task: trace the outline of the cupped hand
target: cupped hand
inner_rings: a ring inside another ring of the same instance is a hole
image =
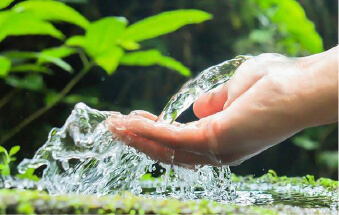
[[[332,50],[325,53],[304,58],[290,58],[277,54],[262,54],[243,63],[237,70],[230,81],[203,95],[195,103],[193,109],[200,120],[186,124],[175,123],[170,125],[156,121],[156,116],[144,111],[137,111],[127,116],[121,117],[112,117],[106,121],[112,131],[127,144],[147,154],[152,158],[162,162],[188,166],[200,164],[223,165],[237,165],[268,148],[281,142],[304,128],[334,122],[338,119],[338,64],[337,57]]]

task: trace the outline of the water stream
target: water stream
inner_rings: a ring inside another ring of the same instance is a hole
[[[141,183],[140,179],[144,174],[155,171],[154,166],[157,162],[151,159],[146,155],[141,153],[119,141],[117,137],[109,131],[105,120],[112,115],[112,112],[92,109],[80,102],[75,107],[62,128],[53,128],[49,134],[47,142],[39,149],[31,160],[25,159],[18,167],[19,172],[23,173],[29,168],[38,168],[45,165],[42,178],[38,185],[41,189],[45,189],[51,194],[65,194],[70,193],[103,195],[114,194],[123,190],[130,191],[135,194],[145,193],[150,186],[146,183]],[[193,170],[166,164],[160,164],[165,170],[160,183],[150,185],[156,190],[150,193],[157,196],[170,196],[183,199],[198,199],[203,198],[221,201],[229,201],[235,199],[235,191],[230,180],[230,170],[228,166],[219,167],[205,166],[200,166]],[[206,69],[195,78],[187,82],[179,92],[173,96],[159,117],[160,122],[171,123],[203,93],[230,79],[236,68],[248,57],[241,56]]]
[[[41,180],[36,183],[14,179],[5,181],[3,187],[28,188],[32,187],[42,190],[47,190],[51,195],[72,193],[81,194],[92,194],[100,196],[119,193],[126,190],[138,195],[146,195],[156,197],[173,197],[185,200],[206,199],[224,202],[234,202],[240,204],[271,204],[280,193],[276,191],[272,192],[268,189],[254,188],[250,192],[246,187],[236,193],[230,179],[231,173],[228,166],[218,167],[206,166],[197,166],[195,170],[167,164],[160,164],[165,170],[160,179],[154,180],[139,180],[146,174],[156,171],[155,166],[158,162],[124,144],[109,130],[106,121],[113,113],[109,111],[99,111],[91,108],[82,103],[77,103],[62,128],[52,128],[45,144],[38,150],[32,159],[24,159],[18,167],[19,172],[23,173],[29,168],[35,169],[45,166]],[[250,57],[240,56],[233,59],[206,69],[195,78],[187,82],[178,93],[173,96],[157,120],[170,124],[202,94],[229,80],[240,64]]]

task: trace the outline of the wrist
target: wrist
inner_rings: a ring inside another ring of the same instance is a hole
[[[305,80],[303,81],[304,85],[301,89],[302,90],[301,94],[305,102],[303,105],[307,119],[305,119],[306,127],[310,127],[315,126],[332,123],[338,121],[338,46],[325,52],[318,54],[300,58],[297,60],[303,74]]]

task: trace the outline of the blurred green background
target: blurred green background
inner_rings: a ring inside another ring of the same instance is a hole
[[[164,55],[173,57],[181,62],[196,74],[204,69],[240,54],[259,54],[265,52],[276,52],[291,56],[303,56],[329,49],[338,44],[338,3],[334,0],[315,1],[311,0],[260,0],[217,0],[213,1],[201,0],[174,0],[170,1],[162,0],[63,0],[90,20],[95,20],[108,16],[124,16],[132,23],[164,11],[179,9],[199,9],[210,13],[214,16],[212,20],[199,24],[186,26],[173,33],[140,43],[143,48],[154,47]],[[21,150],[17,156],[19,161],[26,157],[32,157],[34,153],[45,141],[49,132],[52,127],[61,127],[70,113],[75,103],[82,101],[94,108],[102,110],[115,110],[126,114],[135,109],[143,109],[159,114],[169,99],[188,79],[176,72],[158,66],[146,67],[129,67],[119,66],[115,73],[110,76],[101,68],[96,67],[75,86],[67,97],[41,117],[31,123],[2,145],[8,149],[15,145],[21,145]],[[232,169],[233,173],[261,175],[269,169],[274,169],[279,175],[298,176],[310,174],[320,177],[338,178],[338,125],[334,124],[306,130]],[[42,75],[42,83],[29,82],[13,87],[4,79],[0,79],[0,133],[2,137],[9,132],[24,119],[45,105],[51,93],[60,91],[74,76],[51,64],[52,75]],[[0,52],[11,50],[40,51],[46,48],[61,45],[61,41],[45,36],[22,36],[18,37],[9,37],[0,43]],[[56,26],[67,35],[83,33],[81,28],[58,22]],[[81,62],[78,56],[66,57],[67,62],[71,64],[76,72],[81,69]],[[191,109],[178,119],[182,122],[196,120]],[[41,84],[42,88],[27,87],[27,85]],[[315,26],[315,32],[311,21]]]

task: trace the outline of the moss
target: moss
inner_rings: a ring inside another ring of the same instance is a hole
[[[71,195],[55,196],[51,196],[44,192],[34,191],[7,190],[5,189],[0,191],[0,211],[3,213],[38,214],[45,213],[49,214],[53,213],[76,214],[106,214],[110,213],[121,214],[148,214],[152,213],[159,214],[177,214],[181,213],[200,214],[222,213],[233,214],[243,213],[244,212],[254,214],[261,214],[265,213],[276,214],[275,210],[273,209],[254,206],[247,207],[234,205],[228,205],[204,200],[200,201],[180,201],[176,199],[150,199],[143,197],[138,197],[128,193],[124,193],[120,195],[105,197]]]
[[[109,214],[196,214],[273,214],[308,213],[327,213],[332,212],[329,208],[321,209],[311,209],[280,205],[242,206],[231,204],[223,204],[211,201],[204,200],[198,201],[182,201],[175,199],[151,199],[133,195],[129,193],[123,193],[119,195],[102,197],[92,196],[69,195],[51,196],[44,192],[34,191],[5,190],[0,190],[0,210],[1,214],[13,214],[17,213],[24,214]]]
[[[317,186],[321,186],[329,190],[337,190],[339,186],[337,181],[332,180],[327,178],[320,178],[316,181],[313,175],[307,175],[303,177],[296,177],[278,176],[275,171],[271,170],[269,170],[267,174],[262,175],[261,177],[245,176],[236,176],[236,175],[232,173],[232,181],[236,182],[247,183],[267,183],[280,185],[284,185],[288,184],[293,185],[310,186],[313,187]]]
[[[145,197],[132,195],[131,193],[126,192],[113,196],[98,197],[93,195],[89,196],[77,195],[66,195],[52,196],[43,191],[15,190],[4,189],[0,191],[0,214],[13,214],[17,213],[24,214],[110,214],[181,214],[274,214],[282,214],[319,213],[324,214],[333,213],[336,209],[332,210],[328,208],[302,208],[289,205],[262,205],[242,206],[231,204],[223,204],[207,200],[191,201],[182,201],[170,198],[164,199],[152,199]],[[267,183],[279,185],[285,185],[289,184],[293,185],[310,186],[321,186],[332,191],[338,188],[338,182],[330,179],[322,178],[317,180],[312,176],[289,178],[285,176],[278,176],[274,171],[270,170],[269,173],[257,178],[250,176],[243,177],[232,175],[233,181],[243,184],[260,183]]]

